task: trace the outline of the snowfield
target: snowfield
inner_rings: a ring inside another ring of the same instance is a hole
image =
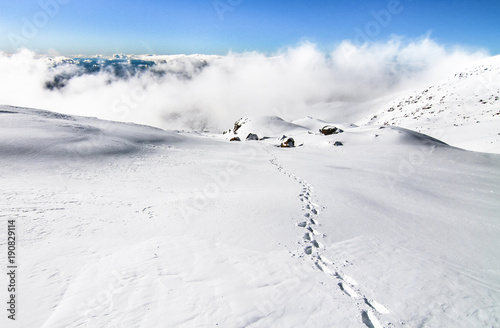
[[[363,102],[343,102],[317,103],[308,108],[309,115],[335,122],[352,122],[360,126],[371,125],[391,125],[409,129],[426,134],[441,140],[453,146],[474,151],[493,153],[500,153],[500,55],[480,60],[472,64],[468,68],[460,70],[453,74],[420,88],[415,88]]]
[[[500,55],[485,59],[465,70],[458,72],[446,80],[420,90],[412,90],[394,100],[379,105],[379,109],[369,113],[367,117],[360,120],[358,124],[388,124],[404,127],[435,136],[457,147],[476,151],[500,153]]]
[[[499,327],[500,321],[500,155],[462,150],[425,134],[394,126],[339,124],[308,117],[290,123],[276,116],[244,118],[224,134],[169,132],[150,127],[60,114],[41,110],[0,106],[0,214],[5,226],[0,230],[1,266],[6,269],[7,220],[17,220],[18,311],[15,323],[0,315],[1,327],[448,327]],[[294,148],[279,148],[283,135],[294,138]],[[329,124],[343,131],[326,136],[318,131]],[[1,274],[0,288],[8,286],[7,275]],[[244,141],[249,133],[257,134],[260,140]],[[473,144],[475,135],[471,133],[467,139]],[[394,115],[394,122],[406,126]],[[228,141],[237,135],[242,141]]]

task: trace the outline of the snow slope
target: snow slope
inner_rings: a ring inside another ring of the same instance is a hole
[[[176,134],[150,127],[105,121],[89,118],[71,116],[47,111],[21,108],[10,106],[0,106],[0,141],[0,152],[4,155],[52,156],[57,157],[74,156],[86,156],[93,157],[99,155],[123,154],[141,150],[144,143],[161,143],[166,142],[175,143],[184,139]]]
[[[366,117],[356,122],[361,125],[368,124],[389,124],[407,128],[432,135],[458,147],[478,151],[500,153],[500,56],[494,56],[482,61],[463,71],[457,73],[448,79],[420,90],[412,90],[391,100],[382,99],[381,103],[374,108],[367,108]]]
[[[342,125],[343,133],[325,136],[317,131],[325,122],[310,117],[289,123],[275,117],[246,118],[241,133],[263,131],[268,139],[257,141],[228,142],[228,135],[209,135],[168,132],[147,127],[3,106],[0,110],[2,129],[0,137],[0,217],[18,220],[19,310],[16,323],[0,316],[1,327],[424,327],[494,327],[500,325],[500,203],[500,155],[464,151],[413,131],[392,127]],[[287,149],[275,147],[283,134],[293,137],[299,146]],[[0,248],[6,248],[5,229],[0,229]],[[0,286],[7,286],[6,275],[0,275]],[[83,142],[87,151],[76,151]],[[0,266],[5,267],[5,257],[0,257]],[[344,146],[332,146],[337,141]]]

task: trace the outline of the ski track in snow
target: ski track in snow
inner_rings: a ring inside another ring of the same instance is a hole
[[[271,156],[270,163],[276,167],[278,171],[299,183],[302,187],[298,197],[302,204],[302,220],[296,224],[305,230],[300,244],[305,243],[304,252],[314,262],[314,266],[321,271],[337,280],[337,284],[342,291],[352,299],[360,314],[361,320],[367,327],[374,328],[380,328],[385,327],[381,323],[379,318],[391,313],[385,306],[374,300],[368,300],[359,288],[354,287],[359,284],[352,278],[342,273],[337,265],[322,255],[326,248],[319,240],[327,236],[319,231],[321,225],[318,219],[320,206],[313,201],[314,187],[297,175],[286,170],[283,165],[279,163],[277,157],[268,151]],[[394,325],[386,319],[386,327],[391,327]]]

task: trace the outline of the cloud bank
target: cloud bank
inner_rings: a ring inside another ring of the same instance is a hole
[[[284,50],[271,56],[255,52],[217,56],[150,56],[103,59],[75,59],[40,57],[27,50],[11,55],[0,53],[0,104],[40,108],[73,115],[94,116],[105,119],[146,124],[168,129],[210,130],[219,131],[228,127],[238,118],[253,115],[277,115],[287,119],[296,119],[308,115],[308,109],[314,105],[338,101],[361,102],[410,88],[423,86],[447,78],[461,68],[487,56],[483,51],[470,52],[458,48],[450,50],[427,38],[407,43],[398,37],[387,42],[356,45],[348,41],[343,42],[329,53],[321,51],[313,44],[307,43]]]

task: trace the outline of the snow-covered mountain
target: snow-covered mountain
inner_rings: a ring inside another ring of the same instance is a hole
[[[418,132],[393,126],[341,124],[308,117],[290,122],[275,116],[242,118],[224,134],[186,133],[2,105],[0,109],[0,213],[4,221],[16,219],[18,242],[18,311],[15,323],[1,315],[1,326],[18,327],[462,327],[494,327],[500,325],[500,202],[500,155],[465,151]],[[0,231],[0,247],[6,251],[7,223]],[[284,135],[295,140],[294,147],[279,147]],[[8,286],[7,275],[1,274],[0,286]],[[249,134],[258,134],[258,140],[244,141]],[[242,141],[229,141],[238,135]]]
[[[500,153],[500,56],[495,56],[482,61],[465,70],[458,72],[445,81],[437,83],[423,89],[409,91],[394,99],[382,101],[375,110],[367,111],[367,116],[356,123],[361,124],[382,124],[399,126],[430,134],[459,147],[479,151]]]

